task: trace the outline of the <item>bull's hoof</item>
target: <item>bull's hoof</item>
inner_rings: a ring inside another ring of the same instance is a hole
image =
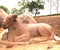
[[[10,45],[6,46],[6,48],[10,48],[14,46],[13,45]]]
[[[49,46],[48,45],[47,50],[53,48],[53,46]]]

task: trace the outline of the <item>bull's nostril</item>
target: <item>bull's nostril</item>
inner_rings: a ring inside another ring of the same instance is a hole
[[[7,28],[4,24],[3,27],[4,29],[8,29]]]
[[[2,28],[7,29],[7,27],[4,27]]]

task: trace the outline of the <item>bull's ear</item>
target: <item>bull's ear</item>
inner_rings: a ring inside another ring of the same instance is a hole
[[[17,15],[15,14],[11,15],[13,16],[13,20],[16,22]]]
[[[29,22],[30,21],[24,20],[23,19],[22,23],[28,24]]]
[[[16,14],[12,14],[11,16],[14,22],[15,21],[16,22],[17,15]]]
[[[12,18],[17,18],[17,15],[15,14],[11,15],[14,17]]]

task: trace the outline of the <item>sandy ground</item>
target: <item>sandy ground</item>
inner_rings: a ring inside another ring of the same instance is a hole
[[[14,45],[14,46],[10,48],[6,48],[7,45],[3,44],[0,44],[0,50],[60,50],[60,45],[57,45],[53,42],[55,41],[46,41],[44,42],[39,42],[30,44],[20,45]]]

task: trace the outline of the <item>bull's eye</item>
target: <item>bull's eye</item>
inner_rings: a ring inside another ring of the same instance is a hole
[[[16,22],[16,18],[14,21]]]

